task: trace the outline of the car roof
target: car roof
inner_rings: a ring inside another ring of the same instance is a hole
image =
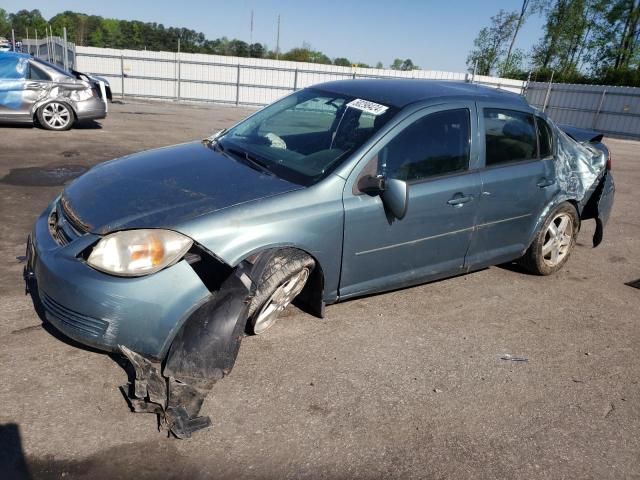
[[[406,79],[391,78],[387,79],[356,79],[333,81],[316,85],[312,88],[365,99],[386,105],[402,108],[410,104],[422,101],[436,99],[466,99],[505,103],[522,107],[530,107],[523,96],[514,93],[461,81],[441,81],[418,79]]]

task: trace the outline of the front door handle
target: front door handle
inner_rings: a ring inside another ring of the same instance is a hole
[[[537,186],[540,188],[545,188],[550,186],[554,184],[555,182],[556,181],[545,178],[541,178],[537,184]]]
[[[29,82],[24,86],[28,89],[38,89],[42,88],[42,85],[40,83],[34,82]]]
[[[461,193],[458,193],[449,200],[446,203],[456,208],[460,208],[465,204],[473,200],[473,196],[471,195],[465,195]]]

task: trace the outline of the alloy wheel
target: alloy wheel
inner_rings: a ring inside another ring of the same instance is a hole
[[[279,286],[271,296],[265,303],[257,314],[253,330],[255,334],[261,334],[275,323],[280,312],[284,310],[295,298],[303,289],[309,276],[309,268],[303,268],[302,270]]]
[[[542,248],[542,256],[545,263],[550,267],[554,267],[561,263],[568,254],[571,246],[573,235],[573,221],[570,215],[566,213],[558,213],[550,223],[547,229],[544,242]]]
[[[71,113],[65,105],[57,102],[51,102],[43,107],[42,117],[44,121],[50,128],[58,130],[66,127],[71,120]]]

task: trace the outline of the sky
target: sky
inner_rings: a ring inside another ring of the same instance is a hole
[[[272,49],[276,46],[277,16],[281,15],[280,50],[284,51],[307,44],[331,57],[347,57],[353,62],[361,62],[373,65],[380,61],[387,67],[396,58],[409,58],[423,69],[461,72],[466,70],[466,59],[480,28],[489,24],[490,18],[500,10],[519,10],[522,0],[378,0],[374,1],[352,0],[274,0],[270,1],[246,0],[110,0],[106,1],[84,0],[2,0],[1,7],[10,12],[26,9],[39,9],[47,20],[61,11],[68,10],[111,18],[161,23],[167,26],[184,27],[203,32],[209,40],[224,36],[250,41],[250,11],[254,11],[253,41],[265,44]],[[515,46],[526,51],[542,36],[543,19],[532,15],[523,27]]]

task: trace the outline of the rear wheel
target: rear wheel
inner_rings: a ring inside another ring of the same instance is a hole
[[[559,271],[567,261],[575,244],[580,225],[580,221],[575,206],[565,202],[557,207],[548,217],[529,248],[520,261],[525,268],[533,273],[540,275],[548,275]]]
[[[265,270],[258,288],[249,308],[249,318],[246,330],[253,334],[261,334],[274,325],[280,314],[302,291],[315,264],[313,259],[305,253],[295,249],[283,249],[275,255]]]
[[[70,129],[74,121],[74,114],[70,107],[63,103],[54,101],[45,104],[38,109],[37,114],[38,121],[43,128],[50,130],[62,131]]]

